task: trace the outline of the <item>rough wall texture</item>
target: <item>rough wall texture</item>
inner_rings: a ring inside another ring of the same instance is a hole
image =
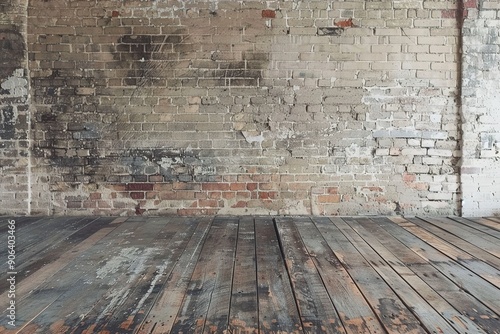
[[[0,212],[11,214],[26,214],[29,210],[29,141],[28,87],[27,52],[25,39],[26,33],[27,7],[27,1],[0,0],[0,201],[1,205]]]
[[[500,214],[500,81],[500,2],[496,0],[485,0],[479,2],[479,11],[475,11],[464,21],[463,34],[463,126],[464,139],[462,169],[463,215],[496,215]]]
[[[478,122],[466,108],[467,98],[460,99],[461,67],[460,47],[462,18],[471,25],[470,36],[475,35],[477,2],[469,0],[463,3],[452,0],[334,1],[229,1],[49,0],[31,1],[28,10],[28,42],[32,100],[32,213],[77,214],[329,214],[460,214],[461,173],[476,157],[485,163],[481,176],[499,170],[494,156],[467,156],[460,166],[461,144],[474,140],[483,145],[491,131],[484,128],[479,135],[461,139],[461,121]],[[477,79],[470,92],[475,98],[484,84]],[[464,72],[482,71],[471,59]],[[499,92],[497,83],[489,88],[489,96]],[[492,151],[499,148],[494,143],[486,148]],[[488,26],[494,35],[499,26]],[[492,105],[488,115],[497,112]]]

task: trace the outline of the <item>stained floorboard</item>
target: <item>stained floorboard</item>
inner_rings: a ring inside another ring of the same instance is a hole
[[[4,310],[15,300],[15,323],[9,323],[9,309],[1,314],[0,333],[177,333],[265,334],[304,333],[381,333],[455,333],[500,334],[500,222],[496,217],[446,218],[420,217],[209,217],[197,218],[139,217],[0,217],[0,241],[6,246],[9,218],[16,221],[16,273],[15,299],[9,297],[11,288],[5,272],[0,274],[0,307]],[[0,250],[1,259],[7,259],[8,247]]]

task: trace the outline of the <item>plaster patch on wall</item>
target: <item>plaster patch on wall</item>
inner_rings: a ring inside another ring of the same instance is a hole
[[[24,76],[24,69],[16,69],[10,77],[9,77],[0,84],[1,88],[6,91],[6,95],[9,97],[23,97],[22,102],[26,100],[28,92],[27,90],[28,82]]]

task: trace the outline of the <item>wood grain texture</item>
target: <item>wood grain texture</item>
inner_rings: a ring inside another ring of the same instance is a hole
[[[500,334],[500,265],[497,221],[492,218],[472,218],[334,217],[194,217],[131,217],[28,217],[16,218],[16,237],[20,239],[18,280],[16,284],[16,327],[9,326],[5,310],[0,316],[0,333],[83,333],[142,333],[204,333],[239,334],[344,333],[352,334],[415,333]],[[8,292],[10,287],[4,282],[0,305],[4,311],[9,304]],[[7,240],[7,216],[0,219],[0,240]],[[0,250],[1,257],[8,256],[5,248]]]

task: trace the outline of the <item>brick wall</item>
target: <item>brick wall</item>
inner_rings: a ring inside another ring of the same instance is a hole
[[[463,33],[463,71],[462,84],[463,98],[463,128],[464,138],[461,174],[463,193],[463,215],[500,215],[500,86],[499,82],[500,74],[500,2],[493,0],[487,0],[478,2],[478,9],[472,10],[464,22]]]
[[[461,145],[470,141],[461,137],[461,116],[468,114],[466,97],[461,98],[461,20],[476,24],[477,3],[428,0],[400,1],[189,1],[71,1],[31,1],[28,10],[28,42],[32,100],[32,172],[31,213],[56,214],[342,214],[459,214],[461,209],[461,176],[470,162],[462,157]],[[494,173],[496,157],[485,158],[492,166],[482,170],[483,174]],[[484,129],[476,141],[493,132]]]
[[[29,145],[28,138],[29,134],[28,91],[27,51],[25,38],[27,17],[26,12],[27,1],[0,0],[0,207],[0,212],[10,214],[25,214],[29,212],[29,154],[28,149]]]

